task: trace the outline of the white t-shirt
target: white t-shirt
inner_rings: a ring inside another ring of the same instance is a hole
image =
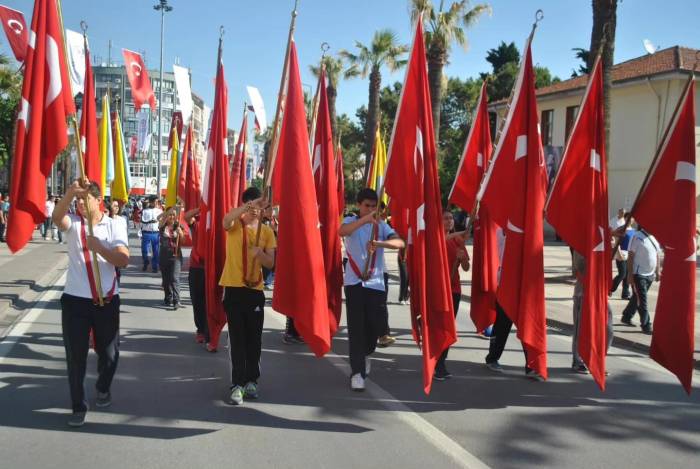
[[[45,213],[48,219],[52,216],[54,209],[55,206],[53,201],[49,200],[48,199],[45,203]]]
[[[143,210],[141,218],[142,226],[142,231],[146,231],[157,232],[159,228],[157,219],[163,212],[160,208],[154,207],[156,208],[150,208]]]
[[[64,293],[83,298],[92,298],[92,294],[83,251],[82,232],[83,217],[71,214],[69,216],[71,223],[66,231],[65,239],[67,244],[69,260],[67,276]],[[111,249],[120,246],[128,247],[128,238],[125,224],[103,215],[99,223],[93,226],[94,236]],[[114,286],[113,295],[120,293],[116,280],[116,271],[114,265],[110,264],[102,256],[97,255],[103,295],[107,294]],[[87,252],[92,263],[92,252]],[[89,233],[86,225],[86,235]]]
[[[634,253],[633,270],[633,275],[650,276],[655,275],[658,259],[659,245],[657,240],[652,235],[648,235],[638,230],[631,238],[628,248],[629,252]]]

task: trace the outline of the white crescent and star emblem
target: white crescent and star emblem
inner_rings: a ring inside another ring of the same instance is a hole
[[[8,27],[13,30],[15,34],[20,35],[24,31],[24,27],[22,23],[14,19],[9,19],[7,22]]]
[[[140,77],[141,76],[142,68],[138,63],[132,61],[130,65],[130,66],[134,71],[134,73],[136,77]]]

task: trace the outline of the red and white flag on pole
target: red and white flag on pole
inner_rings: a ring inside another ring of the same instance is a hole
[[[610,234],[608,224],[608,200],[603,95],[603,78],[601,61],[599,56],[594,64],[579,112],[568,142],[546,206],[546,218],[565,242],[587,260],[583,279],[583,294],[579,326],[578,352],[601,390],[605,390],[605,369],[607,341],[608,297],[611,281],[611,259]]]
[[[527,356],[527,365],[543,377],[547,378],[546,353],[546,325],[544,291],[543,241],[543,212],[547,187],[547,176],[540,136],[531,49],[532,34],[527,40],[522,64],[516,82],[512,101],[501,136],[493,156],[493,161],[487,172],[477,197],[488,210],[494,221],[503,228],[506,238],[497,300],[517,327],[517,336],[524,345]]]
[[[62,33],[56,0],[35,0],[30,38],[26,55],[20,109],[17,120],[15,147],[12,172],[10,220],[7,231],[7,243],[13,253],[20,250],[29,240],[36,225],[45,220],[46,182],[56,157],[68,144],[66,118],[76,112],[70,88]]]
[[[200,206],[201,196],[201,189],[199,168],[195,161],[193,149],[193,133],[191,124],[187,129],[180,167],[178,186],[178,193],[183,201],[185,211],[191,210]]]
[[[242,205],[242,195],[246,188],[245,170],[246,158],[247,132],[247,128],[248,114],[246,109],[243,114],[243,118],[239,135],[235,148],[230,178],[231,186],[231,199],[236,207]]]
[[[344,172],[344,166],[341,142],[338,141],[337,149],[335,154],[336,158],[335,164],[336,168],[337,190],[337,203],[339,216],[342,217],[344,213],[345,207],[345,195]]]
[[[695,252],[696,212],[695,81],[690,79],[680,98],[678,107],[661,143],[657,158],[632,210],[633,215],[640,225],[655,236],[664,249],[664,262],[654,320],[650,357],[676,375],[689,395],[691,390],[693,370],[696,260]]]
[[[336,333],[341,317],[342,301],[343,273],[340,237],[338,233],[340,225],[338,203],[338,185],[333,146],[333,139],[326,87],[325,70],[322,68],[319,80],[319,99],[317,120],[313,145],[313,167],[324,261],[330,317],[330,332],[331,336]]]
[[[148,103],[154,112],[156,108],[156,100],[147,71],[142,57],[139,53],[131,51],[127,49],[122,50],[125,63],[125,67],[131,88],[131,92],[136,112],[138,112],[144,103]]]
[[[23,14],[19,11],[0,5],[0,18],[9,43],[15,57],[19,62],[23,62],[26,55],[29,35],[26,27],[26,23]]]
[[[445,236],[442,221],[441,197],[438,179],[436,146],[434,137],[422,20],[422,15],[417,22],[414,40],[391,139],[385,183],[386,189],[397,211],[408,210],[408,263],[412,318],[414,337],[421,347],[423,358],[423,383],[425,392],[430,393],[435,364],[444,350],[456,341],[456,333],[448,266]]]
[[[331,314],[328,307],[328,302],[318,207],[309,152],[309,143],[302,87],[295,43],[290,44],[287,93],[279,144],[279,150],[274,169],[275,173],[284,176],[277,179],[274,191],[278,193],[279,207],[279,229],[275,271],[275,282],[272,305],[273,309],[294,319],[295,327],[317,357],[325,355],[330,349]]]
[[[220,42],[217,66],[214,106],[211,123],[200,211],[200,227],[197,234],[197,255],[205,262],[205,294],[211,347],[217,348],[221,331],[226,322],[226,315],[222,304],[223,288],[218,285],[226,258],[226,233],[221,226],[223,218],[233,205],[231,198],[229,174],[229,163],[227,137],[227,91],[224,74],[224,68],[221,59],[221,44]]]
[[[498,280],[499,254],[496,234],[497,226],[490,217],[486,207],[480,207],[473,223],[474,235],[473,241],[471,301],[470,316],[478,332],[482,331],[495,322],[496,314],[495,304]],[[474,209],[477,193],[485,172],[490,162],[492,153],[492,145],[489,120],[486,81],[482,87],[475,114],[465,146],[464,151],[449,198],[449,202],[458,206],[470,214]]]
[[[89,57],[89,51],[86,51],[85,58],[85,74],[83,104],[80,125],[81,148],[82,148],[86,176],[89,180],[100,184],[101,180],[101,160],[99,148],[98,129],[96,107],[96,96],[93,72]]]

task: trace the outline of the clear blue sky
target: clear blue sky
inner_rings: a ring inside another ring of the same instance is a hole
[[[225,26],[224,60],[229,91],[229,127],[236,128],[240,125],[241,104],[245,96],[245,85],[257,86],[261,90],[270,119],[273,114],[293,0],[169,0],[174,10],[166,15],[164,67],[169,71],[177,55],[181,65],[192,68],[194,89],[210,106],[213,100],[213,81],[219,25]],[[454,47],[446,74],[466,78],[490,69],[484,59],[487,50],[496,47],[500,41],[514,41],[521,48],[530,29],[536,8],[543,8],[545,18],[540,24],[533,47],[534,60],[562,78],[568,78],[572,69],[578,66],[571,48],[589,46],[592,17],[590,0],[490,0],[494,12],[491,17],[485,16],[468,33],[470,45],[467,51]],[[368,43],[375,30],[388,27],[394,30],[402,42],[409,43],[411,39],[407,0],[301,0],[295,35],[302,68],[302,81],[315,87],[315,82],[307,67],[320,57],[320,45],[324,40],[332,46],[331,52],[344,48],[353,48],[355,40]],[[158,68],[160,16],[152,7],[156,0],[62,0],[66,28],[78,30],[81,18],[88,21],[91,52],[106,61],[109,38],[115,44],[111,55],[121,62],[121,48],[145,50],[149,68]],[[647,38],[663,48],[679,44],[700,49],[700,0],[619,0],[615,61],[619,62],[643,55],[642,39]],[[354,115],[355,109],[367,101],[368,80],[356,79],[339,85],[338,111]],[[33,0],[0,0],[8,6],[23,11],[29,23]],[[384,84],[403,79],[403,72],[391,74],[384,72]],[[3,37],[1,49],[9,52]]]

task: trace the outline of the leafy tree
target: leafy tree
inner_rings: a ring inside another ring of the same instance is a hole
[[[8,171],[11,166],[13,140],[18,107],[21,94],[22,75],[10,65],[10,60],[5,54],[0,54],[0,171]]]
[[[448,63],[452,44],[455,43],[465,48],[467,47],[466,29],[474,25],[482,14],[492,12],[489,4],[477,4],[472,7],[469,0],[450,1],[449,7],[445,8],[445,0],[440,0],[439,7],[436,9],[431,0],[411,0],[412,12],[412,18],[415,22],[421,13],[427,22],[427,27],[425,31],[426,51],[428,66],[428,75],[431,98],[435,140],[439,143],[441,110],[445,80],[443,74],[444,66]]]
[[[357,68],[350,67],[346,69],[344,58],[340,55],[336,57],[328,55],[323,57],[322,62],[325,68],[327,79],[327,87],[326,87],[332,131],[334,140],[337,144],[336,113],[336,102],[338,85],[341,77],[347,79],[355,77],[358,72]],[[314,76],[318,79],[320,72],[320,66],[311,65],[310,69]]]
[[[368,155],[372,152],[374,136],[379,108],[381,81],[381,69],[385,66],[391,71],[397,70],[407,64],[404,55],[408,50],[408,46],[399,44],[396,35],[388,28],[375,32],[372,41],[368,46],[356,40],[355,46],[359,51],[355,54],[343,49],[339,54],[350,63],[353,76],[357,75],[363,78],[369,76],[369,88],[368,113],[364,128],[365,134],[365,154]],[[366,174],[370,158],[366,158],[365,167]]]
[[[577,69],[572,70],[572,78],[582,75],[586,75],[590,73],[590,69],[588,65],[590,57],[590,53],[589,50],[581,48],[573,48],[572,51],[576,52],[575,57],[583,62]]]

